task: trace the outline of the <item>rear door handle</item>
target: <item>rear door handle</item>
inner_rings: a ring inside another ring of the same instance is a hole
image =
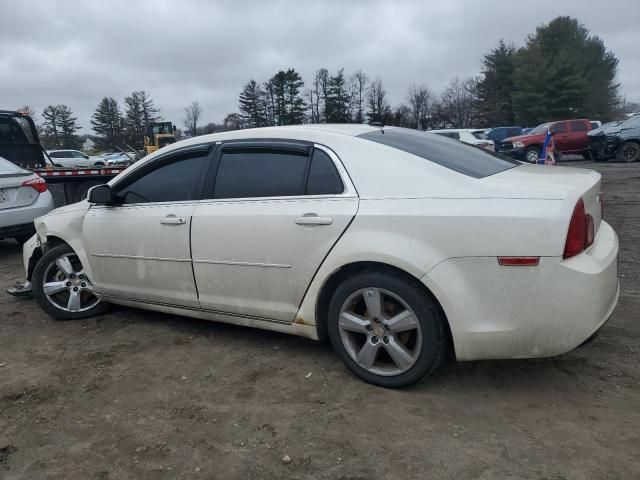
[[[186,219],[182,217],[176,217],[175,215],[172,214],[168,215],[159,221],[161,224],[174,225],[179,225],[184,224],[186,223]]]
[[[332,218],[319,216],[315,214],[305,214],[304,216],[295,218],[295,223],[299,225],[328,225],[332,224]]]

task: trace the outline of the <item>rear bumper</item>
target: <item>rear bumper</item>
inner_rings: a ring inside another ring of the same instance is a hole
[[[35,228],[33,222],[30,223],[1,227],[0,228],[0,239],[6,238],[10,238],[18,236],[27,235],[33,235],[35,232]]]
[[[463,360],[545,357],[566,353],[580,345],[597,331],[608,319],[617,304],[619,292],[618,271],[618,239],[612,228],[606,222],[602,222],[594,244],[588,251],[567,260],[557,257],[543,257],[537,267],[500,267],[495,257],[470,257],[450,259],[440,264],[422,279],[441,302],[450,324],[457,358]]]
[[[31,225],[32,233],[35,232],[33,225],[33,220],[38,217],[45,215],[54,208],[54,202],[51,194],[48,190],[40,193],[34,203],[22,207],[12,208],[4,210],[0,210],[0,232],[6,229],[8,231],[14,228],[26,225]],[[0,234],[0,236],[10,237],[14,235],[8,235]]]

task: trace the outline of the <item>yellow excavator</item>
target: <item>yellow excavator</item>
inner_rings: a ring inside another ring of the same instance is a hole
[[[170,122],[157,122],[149,124],[144,140],[144,154],[147,155],[165,146],[176,142],[176,127]]]

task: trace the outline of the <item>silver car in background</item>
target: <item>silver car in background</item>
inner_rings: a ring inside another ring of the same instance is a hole
[[[12,163],[0,156],[0,239],[15,238],[19,243],[23,243],[35,233],[33,220],[51,211],[54,207],[54,202],[45,182],[41,177]]]

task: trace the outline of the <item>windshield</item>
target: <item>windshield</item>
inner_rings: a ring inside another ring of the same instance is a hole
[[[529,134],[537,134],[546,133],[551,123],[546,123],[538,126],[529,132]]]
[[[640,115],[636,115],[636,116],[630,118],[620,123],[619,126],[622,129],[629,128],[633,128],[640,127]]]
[[[388,146],[414,155],[459,173],[476,178],[481,178],[495,174],[514,167],[520,165],[518,161],[471,145],[436,134],[401,128],[386,128],[382,130],[378,130],[359,135],[358,137]]]

